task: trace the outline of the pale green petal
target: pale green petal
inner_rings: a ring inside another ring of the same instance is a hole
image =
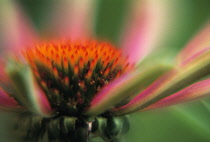
[[[21,104],[25,106],[31,111],[38,114],[43,114],[40,102],[38,102],[38,97],[37,91],[35,88],[34,79],[30,67],[17,61],[10,59],[7,65],[7,66],[6,70],[13,84],[16,91],[16,95],[15,93],[14,96]]]

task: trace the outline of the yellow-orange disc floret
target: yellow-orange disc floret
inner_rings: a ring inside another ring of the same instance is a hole
[[[52,42],[45,42],[35,45],[35,46],[24,51],[24,54],[32,68],[34,74],[36,78],[38,83],[44,91],[50,101],[52,107],[61,113],[66,113],[68,109],[68,111],[75,112],[75,114],[82,110],[89,105],[90,101],[94,96],[103,86],[119,76],[124,72],[130,69],[131,67],[124,56],[123,57],[121,51],[108,43],[101,43],[94,41],[59,41],[54,41]]]

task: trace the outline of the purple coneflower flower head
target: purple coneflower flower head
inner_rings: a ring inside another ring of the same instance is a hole
[[[2,109],[18,112],[20,117],[24,122],[20,123],[19,128],[24,138],[31,140],[37,141],[41,139],[47,134],[50,141],[90,141],[96,137],[100,137],[105,141],[117,141],[129,128],[129,123],[126,115],[136,112],[149,110],[167,106],[187,101],[205,96],[210,94],[210,79],[207,77],[210,72],[210,28],[209,24],[199,33],[194,38],[178,55],[174,64],[169,64],[165,62],[148,61],[147,56],[153,49],[164,23],[164,8],[157,3],[141,2],[141,9],[136,2],[122,37],[121,50],[107,42],[103,42],[96,40],[92,40],[94,36],[90,19],[93,19],[93,12],[95,4],[94,0],[88,1],[72,1],[60,2],[61,9],[54,14],[59,20],[53,20],[51,27],[55,27],[55,31],[60,38],[53,40],[42,40],[37,37],[27,20],[19,8],[12,1],[4,2],[5,7],[10,8],[10,16],[4,18],[1,28],[2,47],[7,48],[1,48],[0,73],[0,104]],[[68,13],[69,7],[72,11],[68,18],[63,18],[62,14]],[[8,23],[12,23],[11,28],[5,28]]]

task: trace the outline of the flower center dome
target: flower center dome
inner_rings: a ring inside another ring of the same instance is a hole
[[[121,51],[108,43],[104,42],[88,41],[55,41],[51,42],[46,42],[40,43],[36,45],[32,48],[27,49],[24,54],[32,68],[35,77],[38,83],[45,93],[49,100],[52,108],[56,109],[60,113],[66,114],[68,111],[71,115],[75,115],[83,111],[87,107],[94,96],[99,92],[102,87],[114,79],[118,77],[123,73],[131,68],[131,65],[127,62],[126,58],[122,55]]]

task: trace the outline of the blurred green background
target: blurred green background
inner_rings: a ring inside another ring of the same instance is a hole
[[[131,127],[129,132],[125,137],[125,142],[199,142],[210,142],[210,98],[206,98],[201,100],[197,100],[192,102],[166,108],[145,112],[139,112],[131,115],[130,118]],[[191,38],[206,22],[210,20],[210,0],[172,0],[170,1],[166,1],[170,10],[168,19],[169,23],[166,28],[166,33],[160,42],[157,46],[164,48],[173,52],[174,55],[179,52]],[[133,0],[97,0],[97,9],[95,12],[96,17],[94,30],[97,38],[109,40],[113,43],[118,45],[122,27],[126,20],[128,12],[131,10],[130,4]],[[21,0],[17,1],[35,26],[36,30],[41,33],[45,28],[47,17],[50,11],[52,11],[52,1],[48,0]],[[1,133],[0,141],[8,142],[17,141],[13,139],[13,134],[7,132],[7,130],[12,127],[11,122],[14,119],[13,114],[2,112],[0,114],[1,118],[0,135]]]

